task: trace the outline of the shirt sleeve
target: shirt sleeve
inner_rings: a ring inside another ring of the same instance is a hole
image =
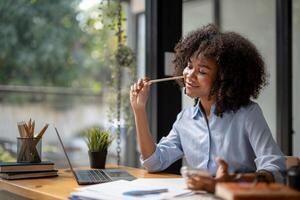
[[[271,132],[263,115],[262,111],[258,105],[254,104],[254,105],[250,106],[250,109],[248,113],[248,118],[246,121],[246,127],[250,143],[256,156],[255,162],[257,170],[266,170],[272,173],[275,181],[282,183],[284,182],[284,178],[282,174],[286,169],[285,162],[285,157],[276,143],[273,138]]]
[[[168,136],[162,138],[158,144],[156,146],[155,152],[149,157],[146,159],[144,161],[142,157],[140,157],[141,163],[146,169],[146,170],[150,172],[154,172],[161,171],[165,169],[183,156],[183,153],[180,138],[177,127],[179,123],[181,114],[182,113],[178,114],[177,119],[173,125],[172,129],[168,135]]]

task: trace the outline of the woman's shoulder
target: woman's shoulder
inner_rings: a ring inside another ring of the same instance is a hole
[[[254,115],[261,114],[262,112],[261,108],[260,108],[259,104],[253,101],[250,101],[249,104],[246,105],[241,107],[237,112],[238,115],[245,115],[249,116],[250,115]]]

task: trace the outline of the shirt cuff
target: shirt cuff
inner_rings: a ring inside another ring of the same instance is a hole
[[[284,184],[285,182],[283,174],[279,171],[271,171],[272,174],[275,182]]]
[[[144,160],[143,160],[142,156],[140,156],[140,160],[141,164],[145,167],[147,171],[152,172],[159,171],[160,162],[159,155],[159,148],[155,147],[155,151],[151,156]]]

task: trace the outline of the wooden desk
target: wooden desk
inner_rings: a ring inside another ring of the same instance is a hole
[[[37,199],[42,200],[47,199],[68,199],[70,193],[75,190],[75,188],[81,187],[77,183],[70,170],[60,169],[58,173],[59,173],[59,177],[47,178],[30,179],[16,180],[6,180],[0,179],[0,189],[9,191],[9,192],[32,199]],[[126,167],[118,167],[122,169],[128,171],[132,175],[138,178],[177,178],[180,176],[171,174],[163,173],[149,173],[145,170],[141,169]],[[113,168],[117,168],[117,167],[109,166],[107,167]]]

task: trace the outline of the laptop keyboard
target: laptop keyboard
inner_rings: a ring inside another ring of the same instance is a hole
[[[100,183],[107,182],[111,181],[110,177],[109,177],[100,169],[96,169],[94,170],[80,170],[76,171],[76,174],[79,180],[81,181],[95,183]]]

